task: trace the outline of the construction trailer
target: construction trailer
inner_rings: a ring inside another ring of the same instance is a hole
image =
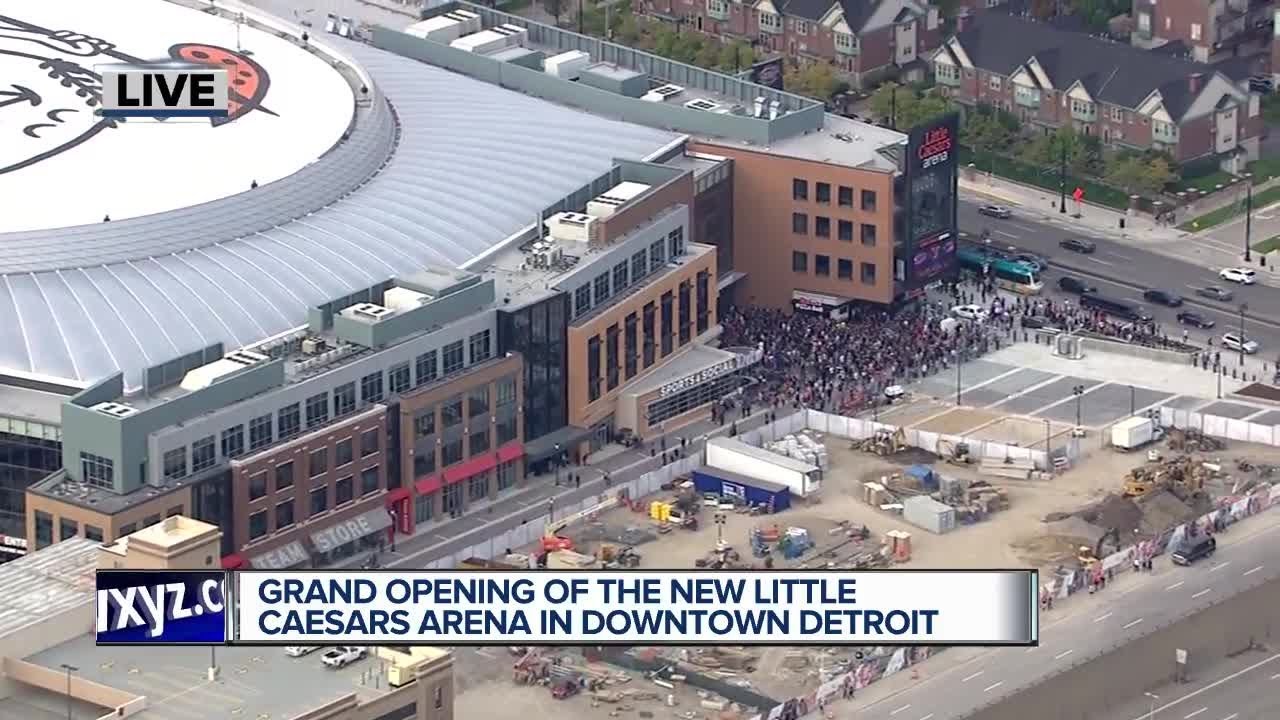
[[[801,498],[812,496],[820,491],[822,479],[822,470],[816,466],[756,447],[735,439],[721,437],[706,441],[705,462],[709,468],[728,471],[751,478],[788,487],[793,495]]]
[[[705,467],[694,470],[691,474],[695,489],[701,493],[737,499],[748,505],[771,508],[773,512],[789,509],[791,502],[791,490],[788,486],[763,480],[716,468]]]

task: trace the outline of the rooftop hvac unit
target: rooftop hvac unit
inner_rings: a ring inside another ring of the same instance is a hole
[[[444,44],[450,43],[463,35],[466,29],[464,23],[446,15],[431,18],[407,27],[404,33],[420,38]]]
[[[573,242],[589,242],[595,218],[590,215],[582,213],[562,212],[552,216],[545,222],[550,234],[553,239]]]
[[[464,35],[475,33],[481,31],[483,26],[481,17],[477,13],[467,10],[458,9],[445,14],[444,16],[456,20],[462,24],[463,28],[461,34]]]
[[[339,20],[337,15],[333,13],[328,13],[326,18],[325,31],[328,33],[337,33]]]
[[[774,100],[769,103],[769,119],[772,120],[777,118],[780,114],[780,103],[778,100]]]
[[[270,360],[267,356],[251,351],[241,349],[225,355],[223,359],[237,364],[246,367],[258,364]]]
[[[592,216],[598,218],[605,218],[609,217],[619,210],[627,201],[619,198],[614,198],[606,196],[600,196],[587,203],[587,213]]]
[[[519,46],[523,47],[527,41],[528,31],[526,28],[512,24],[505,24],[492,29],[493,31],[506,36],[508,41],[506,46],[510,47]]]
[[[555,267],[559,264],[564,255],[562,249],[557,243],[539,243],[540,247],[535,249],[531,254],[531,263],[533,267],[547,269]]]
[[[508,35],[490,30],[485,30],[458,38],[450,43],[451,47],[465,51],[480,54],[485,54],[510,46],[510,40]]]
[[[583,69],[590,65],[591,61],[588,53],[581,51],[569,51],[547,58],[544,62],[544,72],[564,80],[576,80]]]
[[[137,409],[131,406],[115,402],[105,402],[92,406],[91,410],[118,418],[128,417],[137,413]]]
[[[684,103],[685,108],[710,112],[718,109],[720,105],[705,99],[699,98]]]
[[[756,118],[764,118],[765,110],[767,103],[767,99],[762,96],[757,96],[754,101],[752,116]]]
[[[379,320],[394,312],[389,308],[371,303],[362,303],[352,306],[351,311],[354,316],[361,318],[372,320]]]
[[[327,347],[326,341],[322,338],[314,337],[310,337],[303,340],[301,346],[301,350],[303,354],[311,356],[317,355],[325,351]]]
[[[676,97],[684,92],[684,88],[673,84],[666,84],[650,90],[642,99],[655,102],[663,102],[669,99]]]

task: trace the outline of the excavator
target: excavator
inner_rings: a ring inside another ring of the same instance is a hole
[[[1101,558],[1114,551],[1120,547],[1119,532],[1115,527],[1105,531],[1092,548],[1088,546],[1081,546],[1078,551],[1077,559],[1082,568],[1089,569],[1100,562]]]
[[[1159,490],[1167,489],[1179,499],[1185,501],[1192,500],[1203,491],[1204,478],[1199,469],[1190,460],[1171,462],[1159,467],[1139,467],[1130,472],[1124,479],[1124,497],[1140,498]]]
[[[625,499],[625,492],[621,492],[616,495],[607,498],[596,504],[578,512],[570,514],[547,523],[544,529],[544,534],[542,538],[542,551],[546,553],[562,550],[572,550],[574,546],[573,539],[557,535],[559,532],[570,525],[583,520],[593,520],[600,514],[623,503]]]
[[[955,465],[965,465],[972,462],[970,455],[970,448],[968,443],[960,442],[954,442],[939,437],[938,444],[938,454],[942,457],[945,462]]]

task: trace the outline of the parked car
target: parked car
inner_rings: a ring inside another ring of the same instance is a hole
[[[1060,328],[1056,327],[1050,318],[1042,316],[1029,316],[1023,315],[1020,321],[1022,327],[1028,329],[1043,329],[1049,331],[1060,331]]]
[[[286,646],[284,650],[286,654],[291,657],[301,657],[309,654],[319,649],[319,646]]]
[[[1096,244],[1092,241],[1079,238],[1068,238],[1060,241],[1059,246],[1067,250],[1083,254],[1093,254],[1096,250]]]
[[[1227,350],[1238,351],[1242,350],[1247,354],[1253,354],[1258,351],[1259,347],[1257,342],[1242,336],[1237,333],[1225,333],[1221,339],[1222,347]]]
[[[1197,288],[1195,292],[1198,296],[1217,301],[1228,302],[1232,300],[1234,296],[1230,290],[1216,286],[1204,286],[1206,287]]]
[[[1182,297],[1170,291],[1155,289],[1149,289],[1144,292],[1143,296],[1146,300],[1170,307],[1178,307],[1182,305],[1183,301]]]
[[[1219,276],[1224,280],[1244,285],[1251,285],[1256,283],[1256,274],[1253,270],[1245,268],[1227,268],[1220,271]]]
[[[339,646],[326,651],[322,656],[322,662],[325,666],[336,669],[339,669],[364,658],[367,654],[367,649],[363,647],[349,646]]]
[[[971,321],[980,322],[986,319],[988,313],[978,305],[970,304],[966,305],[955,306],[951,309],[951,313],[958,318]]]
[[[1199,313],[1191,311],[1183,311],[1176,314],[1177,321],[1181,324],[1188,325],[1202,329],[1208,329],[1214,327],[1215,323],[1212,319],[1207,318]]]
[[[1172,560],[1176,565],[1187,566],[1200,559],[1212,556],[1216,550],[1216,539],[1210,535],[1202,534],[1194,538],[1185,539],[1171,555]]]
[[[979,214],[1000,219],[1007,219],[1011,218],[1012,214],[1011,210],[1005,207],[996,205],[983,205],[978,210]]]
[[[1084,280],[1073,276],[1064,276],[1059,279],[1058,286],[1062,291],[1078,294],[1083,294],[1097,291],[1096,286],[1090,284]]]

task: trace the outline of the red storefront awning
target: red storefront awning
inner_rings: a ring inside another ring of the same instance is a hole
[[[443,483],[440,475],[434,474],[417,479],[415,483],[415,489],[418,495],[426,495],[435,492],[441,488]]]
[[[500,447],[497,452],[497,462],[502,463],[512,461],[524,455],[524,448],[522,443],[518,441],[513,441]]]
[[[231,554],[221,558],[221,565],[224,570],[236,570],[242,568],[246,565],[246,561],[238,554]]]
[[[402,487],[390,491],[387,496],[385,502],[389,506],[409,498],[411,494],[409,489]]]
[[[497,466],[496,454],[486,453],[479,456],[474,457],[464,462],[444,470],[443,475],[446,484],[453,484],[487,471]]]

